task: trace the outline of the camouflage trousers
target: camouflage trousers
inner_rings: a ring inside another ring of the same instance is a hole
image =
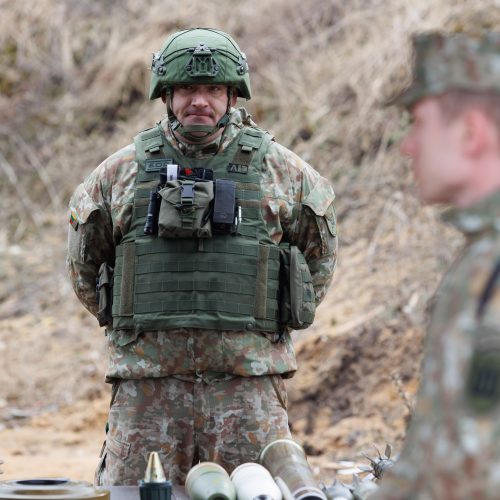
[[[276,439],[290,437],[286,408],[287,404],[286,388],[280,375],[245,377],[223,374],[203,374],[199,376],[153,378],[134,380],[122,380],[115,383],[108,422],[109,426],[95,480],[97,485],[136,485],[143,479],[149,452],[158,451],[167,477],[175,484],[183,484],[187,473],[193,465],[201,461],[213,461],[224,467],[229,473],[241,463],[257,460],[260,450],[268,443]]]

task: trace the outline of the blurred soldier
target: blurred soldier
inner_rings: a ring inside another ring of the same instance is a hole
[[[453,265],[438,291],[433,308],[424,357],[421,384],[416,407],[399,461],[383,478],[379,492],[369,499],[491,499],[500,497],[500,141],[500,34],[492,33],[479,37],[430,33],[414,37],[414,75],[412,85],[395,100],[410,110],[413,120],[410,131],[401,144],[401,151],[410,157],[420,198],[426,203],[448,203],[454,206],[445,218],[465,234],[466,245],[462,255]]]
[[[134,142],[106,159],[76,190],[70,202],[68,269],[75,292],[85,307],[105,325],[110,354],[106,380],[114,385],[106,441],[96,479],[97,483],[134,485],[143,477],[148,451],[159,451],[168,479],[180,483],[196,461],[215,461],[230,471],[240,463],[255,460],[264,444],[289,435],[284,380],[297,370],[290,330],[304,328],[312,323],[316,305],[323,299],[335,268],[337,243],[333,191],[329,183],[299,157],[273,140],[270,134],[256,125],[244,108],[234,109],[238,97],[251,98],[247,58],[228,34],[210,29],[191,29],[172,34],[153,57],[150,99],[161,98],[166,105],[167,116],[157,125],[136,135]],[[96,278],[100,295],[96,299]]]

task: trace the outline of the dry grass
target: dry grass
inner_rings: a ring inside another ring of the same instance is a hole
[[[10,239],[18,239],[45,220],[55,211],[61,210],[75,184],[116,146],[125,144],[137,130],[150,124],[163,112],[161,104],[146,102],[150,55],[171,31],[191,25],[216,26],[234,34],[250,59],[255,99],[248,104],[256,119],[323,173],[337,181],[343,192],[355,180],[369,197],[382,178],[384,184],[400,181],[398,166],[386,158],[402,127],[398,113],[379,106],[382,99],[402,84],[407,74],[408,36],[411,31],[449,27],[461,29],[498,26],[499,10],[493,0],[389,1],[370,0],[330,1],[311,0],[239,1],[195,1],[188,4],[173,1],[125,2],[87,2],[47,0],[14,4],[0,1],[0,131],[2,186],[2,226]],[[31,199],[22,201],[28,191]]]

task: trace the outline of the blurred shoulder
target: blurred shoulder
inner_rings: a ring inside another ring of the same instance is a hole
[[[477,294],[478,290],[485,282],[500,259],[500,238],[486,234],[477,238],[471,243],[466,246],[464,250],[450,270],[449,274],[449,278],[455,284],[461,283],[463,289],[469,290],[473,296]]]
[[[486,235],[476,239],[473,243],[467,245],[461,254],[446,274],[435,298],[435,305],[433,309],[433,324],[440,331],[447,326],[455,324],[466,325],[472,325],[476,323],[479,306],[486,298],[488,302],[488,314],[500,315],[500,276],[495,277],[500,261],[500,239]],[[471,327],[465,329],[471,331],[475,329]],[[457,326],[458,331],[462,328]]]

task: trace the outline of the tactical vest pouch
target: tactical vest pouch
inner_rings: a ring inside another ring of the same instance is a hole
[[[316,305],[312,278],[305,258],[301,251],[295,246],[285,243],[280,245],[280,292],[279,307],[280,325],[296,329],[304,329],[310,326],[314,319]]]
[[[97,299],[99,306],[97,314],[97,318],[99,322],[99,326],[105,326],[112,323],[112,310],[113,288],[113,268],[104,262],[100,267],[96,287]]]
[[[235,232],[237,224],[236,187],[235,182],[228,180],[217,179],[215,182],[215,196],[212,222],[213,232],[220,234],[227,234]]]
[[[159,191],[161,202],[158,220],[158,236],[164,238],[211,238],[212,234],[210,217],[211,203],[214,197],[213,181],[202,182],[191,180],[173,180],[167,182],[164,188]]]

